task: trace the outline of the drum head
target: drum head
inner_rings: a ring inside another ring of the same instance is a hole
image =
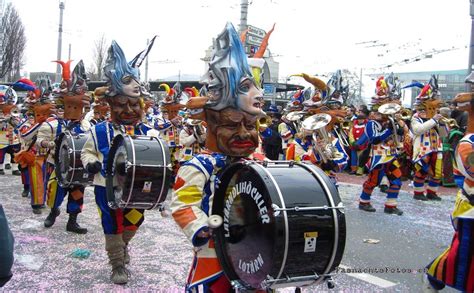
[[[251,288],[260,288],[261,283],[271,271],[273,266],[273,256],[276,245],[275,241],[277,233],[281,233],[276,227],[272,209],[272,202],[270,194],[278,192],[265,180],[269,179],[256,167],[251,164],[235,163],[224,170],[219,187],[216,191],[213,204],[213,213],[223,217],[223,225],[215,232],[216,242],[216,252],[227,276],[232,280],[241,280],[242,285]]]
[[[114,203],[118,203],[121,201],[124,191],[124,186],[126,186],[127,176],[126,168],[126,164],[128,160],[124,137],[119,135],[114,138],[113,143],[110,150],[109,157],[107,164],[107,185],[106,183],[107,189],[112,189],[107,191],[107,195],[109,204]],[[118,205],[117,205],[111,208],[118,208]]]

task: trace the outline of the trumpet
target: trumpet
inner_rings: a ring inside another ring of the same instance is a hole
[[[443,117],[438,121],[443,123],[445,124],[451,128],[459,128],[459,126],[456,120],[452,118],[449,118]]]

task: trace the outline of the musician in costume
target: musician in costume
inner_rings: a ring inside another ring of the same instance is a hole
[[[206,137],[206,128],[203,124],[203,121],[195,119],[188,118],[184,120],[183,127],[180,132],[179,139],[181,145],[180,154],[180,164],[181,164],[189,160],[195,155],[201,153]]]
[[[89,121],[91,125],[95,125],[102,122],[106,120],[109,115],[110,108],[108,104],[104,101],[100,101],[100,99],[95,99],[95,101],[92,105],[93,116],[92,117]],[[98,93],[102,95],[104,94],[102,93]]]
[[[178,81],[172,89],[166,84],[160,84],[160,87],[164,88],[167,94],[160,104],[160,109],[161,115],[156,118],[155,127],[159,132],[161,138],[168,143],[169,150],[170,150],[173,173],[175,176],[179,168],[180,154],[180,147],[179,138],[183,119],[182,115],[178,115],[178,113],[184,113],[184,105],[180,103],[180,95],[181,95],[179,82]]]
[[[445,287],[445,285],[463,292],[474,292],[474,251],[473,247],[474,243],[474,169],[474,94],[472,92],[458,94],[454,100],[458,105],[459,109],[468,113],[468,125],[466,130],[466,134],[461,140],[457,147],[455,155],[457,164],[457,173],[461,174],[464,180],[460,181],[459,188],[451,217],[454,233],[450,246],[427,266],[428,272],[424,276],[424,292],[437,292]],[[474,84],[474,74],[472,73],[467,77],[466,82]]]
[[[402,137],[407,129],[399,114],[389,118],[378,111],[379,107],[384,104],[390,105],[394,107],[396,112],[400,110],[400,106],[396,103],[387,103],[387,101],[391,101],[389,88],[383,76],[376,81],[376,95],[372,100],[377,104],[373,105],[365,131],[361,138],[356,145],[360,146],[368,142],[370,146],[369,162],[367,163],[369,172],[359,199],[359,209],[368,212],[375,212],[376,210],[371,204],[371,196],[374,188],[383,184],[386,177],[388,188],[383,190],[387,195],[384,207],[384,212],[388,214],[402,215],[404,213],[397,206],[397,202],[399,191],[401,187],[401,175],[400,164],[397,159],[400,152],[398,137]]]
[[[437,113],[441,101],[438,97],[438,85],[437,78],[434,74],[428,83],[424,85],[418,97],[416,106],[417,112],[413,116],[411,122],[411,130],[413,134],[413,155],[412,160],[414,164],[415,172],[413,180],[414,188],[414,199],[426,201],[427,200],[441,200],[437,193],[442,177],[442,142],[438,130],[439,123],[443,116]],[[426,180],[429,183],[425,186]]]
[[[38,131],[37,146],[47,149],[45,181],[46,187],[45,191],[47,200],[47,205],[52,209],[43,223],[46,228],[52,227],[60,213],[60,206],[67,196],[67,211],[69,218],[66,227],[66,231],[82,234],[87,233],[87,229],[80,226],[77,222],[77,217],[82,211],[84,192],[84,185],[74,186],[65,188],[59,185],[56,174],[54,157],[56,149],[56,141],[60,134],[67,131],[74,135],[84,133],[90,129],[90,125],[87,120],[82,119],[85,114],[83,111],[84,105],[90,103],[89,98],[86,94],[87,88],[86,81],[85,70],[82,60],[78,62],[71,74],[70,68],[71,60],[66,62],[60,61],[55,61],[62,65],[62,81],[60,86],[55,93],[54,91],[56,112],[55,117],[48,118],[41,126]]]
[[[109,152],[113,138],[118,135],[146,135],[152,128],[142,122],[144,115],[144,97],[149,95],[140,83],[139,67],[151,48],[153,42],[130,62],[126,61],[123,51],[116,42],[112,41],[104,69],[108,82],[107,88],[99,88],[94,91],[99,98],[103,93],[103,98],[110,106],[111,119],[97,124],[91,128],[81,153],[81,160],[89,174],[95,174],[93,182],[96,203],[98,207],[105,239],[105,245],[112,271],[110,278],[114,284],[125,284],[129,281],[130,273],[124,265],[130,263],[130,256],[128,250],[129,243],[133,238],[144,220],[144,210],[135,208],[113,209],[109,208],[106,192],[105,170]]]
[[[302,121],[300,130],[296,135],[294,140],[288,148],[287,155],[287,160],[305,161],[310,161],[319,166],[330,178],[337,187],[336,173],[341,172],[347,164],[348,156],[344,149],[338,134],[334,126],[339,121],[345,116],[345,111],[337,109],[330,109],[330,105],[336,103],[342,104],[340,95],[334,95],[342,90],[342,83],[337,84],[331,83],[327,84],[319,78],[303,73],[294,76],[300,76],[313,85],[316,89],[315,94],[318,98],[316,103],[302,103],[306,106],[305,111],[311,114]]]
[[[365,113],[359,112],[356,117],[353,121],[350,126],[349,133],[349,141],[351,154],[350,155],[350,164],[351,174],[356,174],[359,167],[359,158],[364,150],[368,144],[366,143],[360,146],[357,145],[357,142],[361,137],[365,131],[366,124],[369,122]]]
[[[33,119],[25,119],[18,127],[18,129],[22,143],[21,149],[15,156],[15,160],[21,166],[27,170],[27,175],[29,183],[31,198],[31,206],[34,214],[41,214],[41,210],[44,206],[46,201],[45,194],[44,169],[45,161],[47,152],[45,148],[41,148],[36,145],[37,137],[39,129],[52,112],[53,106],[50,98],[51,92],[50,79],[42,78],[35,83],[28,79],[24,78],[16,81],[15,86],[27,90],[27,96],[24,102],[24,106],[27,110],[27,115],[33,115]]]
[[[13,88],[10,86],[0,98],[0,109],[2,117],[0,123],[0,175],[5,175],[4,168],[4,163],[6,155],[8,153],[12,159],[15,153],[20,150],[20,143],[16,127],[20,121],[19,120],[19,110],[16,105],[17,99],[16,93],[14,93]],[[21,175],[21,174],[18,168],[18,164],[14,163],[11,167],[12,171],[12,175]],[[13,114],[14,111],[17,115]]]
[[[258,85],[250,69],[244,49],[232,24],[228,23],[223,31],[217,38],[214,44],[214,51],[210,63],[208,72],[203,76],[202,81],[208,88],[207,96],[197,97],[190,99],[186,106],[195,113],[192,117],[205,120],[208,126],[205,147],[202,154],[195,156],[179,168],[172,195],[171,209],[173,218],[193,245],[194,259],[186,284],[186,292],[197,292],[200,285],[204,292],[229,292],[231,286],[218,261],[214,248],[214,241],[210,236],[208,218],[212,211],[212,203],[215,189],[218,182],[219,172],[232,162],[247,157],[253,153],[258,146],[258,135],[256,124],[259,117],[264,117],[264,112],[260,109],[263,96],[263,91]]]

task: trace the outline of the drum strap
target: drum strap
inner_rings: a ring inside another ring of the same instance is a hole
[[[106,122],[96,124],[95,128],[97,143],[98,150],[102,153],[103,157],[103,163],[101,173],[104,177],[106,176],[105,171],[105,167],[106,169],[108,155],[110,148],[110,143],[114,137],[114,133],[113,128],[111,124]]]

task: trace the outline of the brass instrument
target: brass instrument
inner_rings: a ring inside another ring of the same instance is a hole
[[[285,115],[285,119],[286,119],[292,122],[297,133],[298,132],[299,132],[301,128],[301,120],[304,116],[307,113],[303,111],[294,111],[296,112],[291,112]]]
[[[400,113],[402,121],[403,120],[411,120],[412,116],[412,112],[411,109],[406,108],[402,108],[404,109],[401,109]]]
[[[315,143],[320,141],[324,144],[324,148],[320,149],[317,144],[314,148],[318,153],[323,161],[324,162],[331,160],[338,160],[342,159],[344,155],[337,150],[333,144],[325,127],[331,122],[331,117],[329,114],[321,113],[319,114],[315,114],[305,119],[302,124],[302,127],[304,130],[312,132],[312,137]]]
[[[450,118],[443,117],[438,121],[441,122],[447,125],[451,128],[459,128],[459,125],[458,125],[456,120],[452,118]]]
[[[205,140],[206,139],[201,137],[206,133],[206,131],[203,125],[203,121],[202,120],[194,119],[189,119],[189,117],[186,121],[186,122],[189,126],[193,127],[193,130],[196,135],[197,142],[200,144],[204,143]]]
[[[390,122],[392,126],[392,130],[394,138],[396,145],[397,149],[403,147],[402,143],[399,139],[397,133],[397,127],[395,122],[394,115],[399,112],[400,112],[401,108],[400,104],[394,103],[387,103],[382,105],[378,108],[378,112],[382,114],[387,115]]]
[[[344,120],[341,124],[342,129],[347,130],[345,131],[349,131],[351,127],[352,123],[352,121],[350,120]]]
[[[259,130],[261,129],[266,130],[272,123],[272,118],[270,116],[266,115],[257,120],[257,130],[261,131]]]

